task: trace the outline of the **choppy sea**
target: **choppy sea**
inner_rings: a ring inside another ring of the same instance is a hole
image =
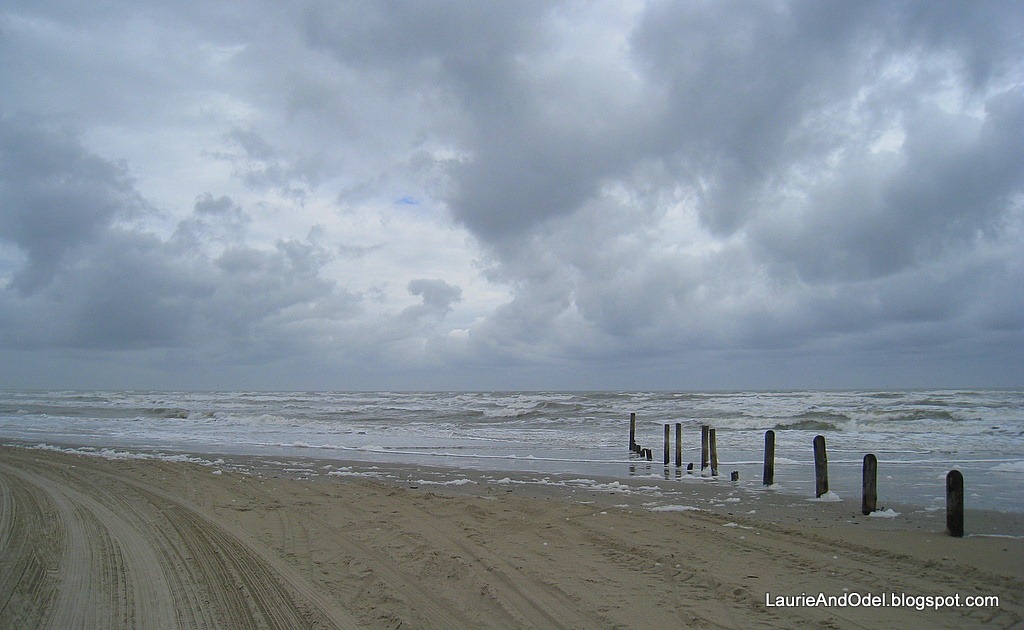
[[[860,501],[862,456],[872,452],[878,459],[878,499],[924,506],[944,505],[946,472],[956,468],[964,474],[967,507],[1024,512],[1024,391],[990,390],[900,391],[656,392],[338,392],[0,391],[0,442],[162,454],[291,456],[369,463],[395,463],[499,472],[597,475],[614,478],[655,477],[672,480],[686,474],[673,466],[663,466],[663,424],[683,424],[683,464],[694,462],[699,474],[701,424],[716,428],[720,475],[738,471],[742,484],[761,483],[765,430],[776,432],[775,482],[781,490],[799,495],[814,496],[813,437],[826,436],[830,487],[841,498]],[[637,441],[654,451],[654,462],[638,459],[628,449],[629,413],[637,413]]]

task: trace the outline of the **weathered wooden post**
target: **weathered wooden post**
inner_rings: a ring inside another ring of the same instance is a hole
[[[775,445],[775,432],[772,430],[766,430],[765,435],[764,460],[763,471],[763,485],[770,486],[774,484]]]
[[[664,424],[664,465],[669,467],[670,461],[671,432],[671,424]]]
[[[648,448],[644,448],[643,451],[644,456],[647,461],[652,461],[653,457],[652,453],[652,449]]]
[[[735,482],[739,481],[739,471],[732,471],[731,474],[731,481]]]
[[[709,432],[709,446],[710,454],[711,476],[718,477],[718,460],[716,440],[716,429],[710,427]]]
[[[949,472],[946,477],[947,531],[952,537],[964,537],[964,480],[961,472],[954,469]]]
[[[709,446],[708,442],[709,438],[709,431],[710,427],[707,425],[702,425],[701,430],[701,473],[708,467],[709,451]]]
[[[682,423],[675,423],[675,466],[679,469],[682,465]]]
[[[813,439],[815,472],[816,492],[816,497],[820,497],[829,492],[828,483],[827,460],[824,436],[818,435]]]
[[[862,513],[867,516],[876,510],[877,502],[877,457],[873,454],[865,454],[863,461],[862,484]]]
[[[629,445],[630,451],[635,453],[639,451],[638,446],[635,439],[636,431],[636,413],[630,413],[630,422]]]

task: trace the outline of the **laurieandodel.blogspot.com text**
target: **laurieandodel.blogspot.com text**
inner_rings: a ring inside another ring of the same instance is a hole
[[[848,592],[840,595],[828,595],[824,593],[802,593],[798,595],[789,595],[765,594],[765,606],[771,608],[782,607],[892,607],[913,608],[917,610],[939,610],[945,608],[999,607],[999,596],[969,595],[956,594],[948,595],[919,595],[892,592],[882,593],[868,593]]]

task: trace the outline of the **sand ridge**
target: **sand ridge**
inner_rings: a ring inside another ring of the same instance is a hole
[[[775,522],[764,516],[693,511],[661,512],[611,505],[609,500],[530,496],[520,487],[485,483],[451,492],[339,476],[303,481],[261,473],[221,472],[192,464],[155,461],[117,461],[45,451],[3,447],[0,456],[0,627],[217,628],[504,628],[751,627],[911,625],[917,627],[1014,627],[1024,624],[1024,562],[1024,540],[1004,538],[949,539],[938,532],[864,530],[840,524],[832,528]],[[909,607],[776,607],[766,605],[766,596],[827,594],[998,595],[1000,605],[920,610]]]

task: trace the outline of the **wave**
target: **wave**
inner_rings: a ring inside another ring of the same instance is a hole
[[[191,411],[187,409],[175,407],[165,408],[160,407],[150,410],[146,410],[152,415],[159,418],[176,419],[186,419],[190,417]]]
[[[775,428],[786,430],[825,431],[832,431],[840,428],[834,423],[821,420],[809,419],[795,419],[788,423],[784,421],[777,424]]]

